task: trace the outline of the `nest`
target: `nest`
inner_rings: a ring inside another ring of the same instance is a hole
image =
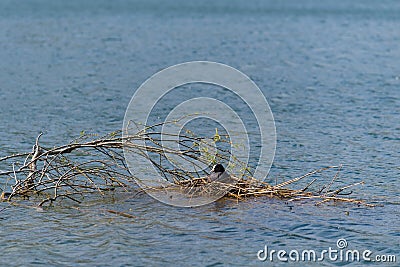
[[[224,197],[233,198],[239,200],[244,200],[251,197],[258,197],[262,196],[281,199],[289,202],[298,201],[312,200],[316,206],[329,202],[344,202],[371,207],[376,206],[368,203],[364,200],[347,197],[352,194],[352,191],[345,192],[352,187],[365,184],[363,181],[335,189],[330,190],[331,187],[338,176],[338,175],[335,175],[334,179],[317,191],[310,190],[310,186],[318,179],[314,179],[304,187],[297,189],[286,188],[291,184],[295,184],[305,178],[329,169],[338,169],[338,174],[342,166],[330,166],[315,170],[310,172],[302,176],[274,185],[259,180],[252,177],[248,177],[244,179],[233,176],[234,181],[236,182],[228,184],[218,183],[221,188],[229,188]],[[178,184],[184,187],[192,189],[193,188],[203,187],[209,183],[206,178],[199,178],[197,179],[180,181]]]
[[[128,149],[138,157],[151,162],[164,178],[172,184],[183,188],[188,192],[201,193],[203,189],[212,186],[221,188],[225,193],[224,197],[233,198],[241,200],[251,197],[273,197],[289,201],[316,200],[315,205],[333,201],[348,202],[360,205],[374,206],[363,201],[349,197],[348,189],[364,182],[360,182],[335,189],[332,184],[338,179],[341,166],[331,166],[310,172],[299,177],[274,185],[269,184],[253,177],[247,166],[224,149],[212,150],[216,142],[225,142],[221,136],[208,138],[195,136],[189,129],[175,138],[173,142],[177,142],[184,150],[175,148],[176,146],[166,147],[162,145],[158,127],[162,126],[167,123],[179,123],[179,119],[161,124],[146,127],[128,136],[119,131],[102,136],[82,132],[79,137],[67,144],[50,148],[45,147],[40,144],[41,133],[36,139],[31,151],[14,154],[0,158],[0,167],[6,166],[6,170],[0,172],[0,177],[4,185],[1,195],[3,201],[17,202],[22,199],[34,201],[40,207],[60,199],[69,199],[80,204],[87,195],[96,193],[102,195],[119,187],[127,191],[131,189],[131,182],[142,177],[133,177],[125,161],[123,149]],[[206,178],[207,170],[192,172],[183,171],[178,167],[172,168],[164,163],[170,160],[170,155],[174,155],[196,167],[199,162],[215,163],[234,158],[234,163],[243,172],[231,174],[233,181],[227,184],[216,182],[209,183]],[[329,169],[338,169],[334,177],[319,190],[310,190],[311,186],[316,179],[297,189],[290,189],[288,185],[300,184],[299,181]],[[205,152],[213,151],[212,155]]]

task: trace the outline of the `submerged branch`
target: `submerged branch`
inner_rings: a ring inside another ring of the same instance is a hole
[[[372,206],[361,200],[349,198],[342,196],[352,194],[343,192],[363,182],[347,185],[340,188],[331,190],[334,182],[338,180],[340,171],[342,166],[331,166],[312,171],[308,173],[273,186],[251,176],[248,166],[233,155],[227,150],[217,146],[212,137],[198,137],[188,130],[182,134],[162,133],[157,129],[166,124],[178,122],[177,120],[146,127],[130,135],[123,135],[120,130],[101,137],[84,134],[68,144],[50,148],[41,147],[40,141],[41,133],[36,139],[31,152],[24,152],[11,155],[0,158],[0,165],[9,166],[8,170],[0,172],[0,179],[4,179],[6,187],[11,180],[15,183],[5,188],[1,194],[1,199],[5,201],[12,201],[20,199],[33,199],[40,206],[51,203],[59,199],[67,199],[80,204],[86,195],[93,193],[103,194],[116,188],[130,189],[129,184],[135,180],[130,173],[124,157],[123,149],[127,149],[138,157],[152,163],[162,177],[173,185],[185,188],[186,192],[198,192],[199,188],[212,191],[213,187],[217,186],[226,190],[225,197],[232,197],[242,200],[248,197],[264,196],[281,198],[289,201],[310,200],[318,200],[317,205],[328,202],[347,202]],[[241,172],[230,175],[235,182],[230,184],[216,183],[209,185],[207,177],[209,167],[204,169],[204,163],[208,166],[218,162],[230,162]],[[314,179],[298,189],[290,189],[286,186],[298,183],[302,180],[332,168],[337,171],[332,180],[320,190],[309,190],[318,179]],[[193,167],[194,171],[186,171],[181,169],[181,163],[175,162],[171,159],[172,155],[189,164]],[[116,211],[107,211],[124,216]],[[231,142],[217,139],[227,144]],[[165,186],[158,190],[166,190]],[[161,135],[168,138],[161,139]],[[144,177],[135,177],[141,179]]]

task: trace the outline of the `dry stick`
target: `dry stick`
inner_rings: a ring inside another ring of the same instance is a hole
[[[330,183],[329,183],[325,189],[325,194],[323,195],[326,195],[328,191],[334,182],[335,182],[339,175],[340,171],[342,167],[342,164],[340,164],[338,168],[338,170],[335,175],[332,179]]]
[[[324,197],[325,199],[315,204],[315,205],[319,205],[325,202],[331,201],[335,201],[348,202],[355,203],[360,205],[364,205],[370,207],[375,207],[375,205],[371,204],[365,203],[365,201],[361,200],[347,198],[331,197]]]
[[[0,157],[0,162],[3,161],[4,161],[14,158],[19,158],[24,156],[28,156],[32,153],[28,152],[26,152],[24,153],[13,154],[11,155],[2,157],[1,159]],[[0,174],[4,174],[2,173],[0,173]]]
[[[30,173],[29,171],[28,177],[24,180],[28,183],[25,185],[29,186],[32,184],[34,184],[35,175],[37,164],[37,160],[41,153],[40,149],[39,140],[43,133],[41,133],[37,136],[35,144],[33,147],[32,155],[32,159],[29,165]]]
[[[337,168],[337,166],[329,166],[327,167],[326,167],[312,171],[304,175],[290,180],[279,184],[274,186],[272,186],[276,189],[278,189],[284,186],[291,184],[307,177],[316,173],[322,172],[322,171],[333,168]]]
[[[325,195],[325,196],[329,195],[333,195],[333,196],[337,195],[341,192],[349,188],[353,187],[357,185],[363,185],[364,183],[364,181],[360,181],[362,182],[353,183],[355,184],[348,185],[336,190],[331,192],[327,192]]]
[[[19,179],[18,181],[17,176],[15,170],[15,165],[13,162],[12,166],[15,182],[16,186],[19,182]]]
[[[301,192],[303,192],[307,190],[317,179],[318,178],[316,178],[312,180],[306,187],[301,190]]]
[[[130,218],[134,218],[132,219],[136,218],[136,216],[123,212],[113,210],[109,209],[106,209],[107,212],[118,215],[123,217]]]

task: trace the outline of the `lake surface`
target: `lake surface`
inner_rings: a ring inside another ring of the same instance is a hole
[[[231,1],[169,1],[96,1],[2,0],[0,6],[0,157],[18,151],[30,150],[37,135],[43,130],[43,145],[52,146],[68,142],[82,131],[105,133],[121,128],[125,110],[136,88],[154,73],[174,64],[195,60],[210,60],[230,65],[245,73],[256,82],[269,102],[274,115],[277,132],[277,148],[274,162],[267,180],[272,183],[296,177],[323,166],[343,164],[339,185],[365,181],[365,185],[354,188],[353,196],[384,206],[372,208],[341,204],[316,207],[310,203],[286,203],[280,200],[264,198],[250,199],[238,203],[227,198],[199,208],[178,208],[165,205],[145,195],[121,195],[88,202],[79,206],[58,206],[41,211],[0,202],[0,233],[0,266],[36,265],[65,266],[148,266],[162,265],[203,266],[275,266],[280,262],[260,262],[256,253],[267,245],[271,249],[299,250],[336,248],[336,240],[345,238],[350,249],[371,250],[374,255],[397,255],[397,263],[374,263],[380,266],[397,266],[400,259],[400,34],[400,1]],[[342,266],[348,263],[327,261],[292,264],[298,266]],[[127,212],[137,217],[133,219],[108,213],[107,208]],[[329,182],[335,173],[325,173],[319,178]],[[348,264],[356,267],[362,263]]]

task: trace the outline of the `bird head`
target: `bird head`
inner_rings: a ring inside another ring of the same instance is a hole
[[[219,172],[217,173],[221,172],[219,173],[225,172],[225,170],[222,164],[217,164],[213,166],[212,171],[213,172]]]

